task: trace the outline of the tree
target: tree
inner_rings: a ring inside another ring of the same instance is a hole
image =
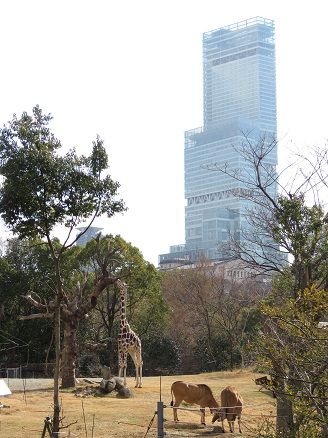
[[[97,299],[97,309],[102,318],[92,312],[91,298],[101,274],[101,270],[106,263],[114,281],[118,278],[124,278],[130,288],[128,307],[131,321],[143,339],[163,330],[166,311],[160,289],[160,275],[153,265],[145,261],[137,248],[126,242],[119,236],[103,236],[99,234],[96,239],[91,240],[86,247],[74,246],[67,249],[63,255],[62,273],[63,287],[67,300],[61,304],[61,323],[63,335],[61,350],[61,375],[63,388],[75,386],[75,365],[77,354],[86,349],[92,350],[96,347],[104,347],[107,341],[106,350],[111,368],[114,369],[115,336],[113,332],[114,322],[119,311],[114,284],[106,289],[106,295]],[[41,353],[49,350],[49,335],[40,338],[32,335],[33,331],[40,331],[44,332],[45,328],[51,329],[49,323],[52,318],[54,309],[53,286],[55,279],[52,271],[51,254],[47,246],[39,238],[32,241],[12,239],[9,244],[6,256],[0,262],[0,286],[5,297],[3,302],[11,313],[11,318],[6,318],[9,332],[30,343],[31,356],[36,349],[40,352],[38,359],[45,356]],[[14,320],[29,321],[21,336],[15,330],[15,325],[21,329],[21,323]],[[58,239],[53,239],[54,248],[60,249],[60,243]],[[77,333],[82,322],[83,330]],[[25,303],[20,297],[25,297]],[[21,292],[17,297],[17,290]]]
[[[280,284],[290,284],[287,292],[280,287],[279,292],[272,295],[272,312],[278,306],[289,306],[289,299],[295,305],[302,297],[305,291],[314,285],[318,288],[327,288],[328,231],[327,226],[328,217],[320,200],[320,192],[327,187],[327,153],[316,150],[312,158],[298,156],[299,165],[292,168],[293,177],[291,181],[280,185],[279,195],[273,188],[279,180],[270,156],[276,145],[276,140],[269,141],[265,137],[256,142],[246,137],[238,149],[243,163],[243,169],[231,169],[228,163],[214,165],[210,169],[222,172],[238,181],[245,188],[234,191],[234,195],[251,202],[252,208],[245,212],[250,228],[241,231],[243,238],[237,241],[232,238],[230,245],[234,254],[265,271],[277,272],[282,278]],[[295,436],[298,426],[294,421],[296,404],[288,390],[288,381],[293,382],[297,373],[294,368],[286,365],[285,349],[279,350],[281,354],[274,358],[269,347],[271,336],[279,345],[279,338],[284,337],[287,349],[297,344],[298,336],[291,330],[286,338],[280,324],[271,324],[270,336],[265,336],[262,344],[261,355],[268,361],[270,370],[275,375],[274,384],[277,395],[277,433],[283,436]],[[306,383],[301,378],[297,384],[305,390]],[[292,327],[293,317],[291,313],[286,318]],[[309,341],[308,346],[311,353],[316,350]],[[282,251],[288,256],[283,264]],[[308,325],[314,323],[309,316]],[[283,172],[279,176],[282,181]],[[310,355],[312,361],[315,357]]]
[[[216,299],[224,288],[223,278],[215,276],[215,269],[205,262],[195,269],[187,269],[171,271],[167,272],[163,279],[163,291],[169,307],[171,310],[170,326],[172,331],[171,336],[180,346],[182,354],[182,367],[188,367],[185,371],[190,372],[193,365],[198,371],[198,365],[195,361],[193,353],[199,339],[205,339],[206,347],[208,350],[210,360],[216,368],[216,356],[214,353],[215,325],[214,323],[215,309],[213,305]],[[188,349],[184,348],[188,344]]]
[[[278,176],[275,166],[272,162],[272,153],[277,144],[276,139],[269,139],[264,136],[257,141],[252,140],[246,133],[240,146],[234,146],[240,155],[242,167],[238,169],[232,168],[228,163],[209,165],[209,170],[223,173],[239,183],[240,188],[231,190],[232,194],[242,200],[247,200],[250,206],[243,214],[248,225],[240,230],[241,238],[237,240],[234,236],[230,236],[229,248],[233,255],[242,259],[266,272],[276,272],[284,275],[286,265],[291,265],[297,279],[294,289],[305,287],[312,279],[312,273],[316,272],[315,266],[327,259],[328,244],[322,237],[327,231],[327,216],[320,201],[320,192],[326,186],[327,174],[327,156],[319,151],[315,152],[315,160],[310,167],[305,165],[309,158],[301,157],[302,161],[291,168],[294,176],[292,181],[282,182],[285,173],[290,170],[288,165]],[[279,194],[275,189],[276,184],[279,188]],[[312,266],[305,267],[310,262]]]
[[[135,329],[142,340],[151,334],[163,331],[167,311],[161,291],[160,274],[152,264],[145,261],[139,249],[127,242],[120,236],[106,235],[97,240],[90,241],[80,255],[81,262],[96,274],[104,263],[108,263],[109,270],[114,276],[124,280],[128,287],[127,308],[129,322]],[[106,359],[113,370],[117,364],[114,355],[116,348],[116,338],[114,334],[114,328],[118,318],[119,310],[118,289],[114,286],[106,288],[106,293],[97,300],[96,309],[101,317],[93,316],[92,326],[96,336],[94,340],[97,345],[106,342]]]
[[[328,286],[326,272],[326,262],[328,255],[328,244],[327,240],[328,230],[328,216],[324,211],[322,205],[315,204],[310,207],[306,205],[304,192],[300,194],[291,194],[287,197],[279,196],[277,202],[277,208],[274,212],[273,217],[274,223],[272,227],[273,236],[278,243],[284,244],[285,248],[292,257],[292,262],[291,269],[294,279],[294,284],[292,288],[294,298],[297,298],[298,291],[305,289],[308,285],[315,281],[320,285]]]
[[[285,401],[277,404],[277,416],[281,417],[277,431],[278,436],[289,437],[298,432],[298,436],[328,438],[328,409],[327,405],[328,387],[328,341],[326,330],[321,328],[319,322],[322,317],[326,318],[328,314],[328,291],[313,285],[301,291],[297,300],[289,297],[285,299],[282,298],[282,285],[279,283],[279,289],[274,291],[278,296],[275,301],[272,296],[262,303],[262,312],[265,317],[262,333],[254,346],[258,353],[258,359],[263,369],[271,373],[274,389],[278,399]],[[283,306],[279,305],[283,301]]]
[[[195,369],[205,371],[232,368],[244,360],[244,346],[251,337],[252,332],[256,330],[257,322],[254,316],[256,312],[255,306],[258,300],[257,285],[253,284],[252,280],[246,280],[241,283],[226,280],[221,272],[216,272],[216,266],[212,266],[209,262],[205,260],[194,269],[183,269],[165,273],[163,281],[163,291],[171,311],[172,338],[181,345],[182,359],[187,366],[186,372],[194,371],[190,367],[194,361]],[[187,344],[189,349],[184,349]]]
[[[63,292],[65,298],[60,305],[60,314],[63,337],[61,348],[61,366],[62,388],[75,387],[75,362],[77,350],[76,341],[76,336],[79,325],[82,320],[88,317],[88,314],[93,307],[91,300],[91,295],[98,292],[99,283],[102,281],[101,276],[92,275],[88,277],[81,271],[78,256],[81,251],[80,247],[74,246],[66,250],[62,257],[63,267],[61,271],[63,288]],[[37,313],[17,316],[21,321],[53,318],[56,307],[56,302],[53,298],[53,289],[52,285],[55,279],[51,277],[51,270],[47,277],[48,283],[43,286],[36,284],[28,290],[24,297],[27,303],[35,309],[37,309]],[[36,262],[35,269],[41,281],[40,274],[42,274],[42,265]],[[53,239],[52,242],[55,248],[60,248],[60,244],[57,239]],[[114,282],[115,277],[108,280]],[[48,259],[50,259],[50,253],[48,250]]]
[[[215,316],[214,320],[217,326],[222,338],[227,340],[227,352],[229,355],[229,363],[230,371],[236,364],[236,356],[238,359],[238,365],[245,366],[245,350],[247,345],[253,338],[257,336],[260,325],[260,318],[258,308],[259,297],[267,294],[266,286],[257,283],[251,279],[246,279],[241,283],[235,282],[231,283],[229,289],[220,295],[214,304],[215,312]]]
[[[108,157],[102,141],[99,137],[94,141],[90,157],[78,156],[74,149],[62,155],[59,154],[61,143],[50,130],[48,125],[52,117],[44,114],[37,105],[30,116],[25,111],[19,119],[14,115],[12,120],[0,130],[0,171],[3,181],[0,191],[0,214],[8,228],[21,238],[41,237],[50,249],[55,277],[55,288],[54,323],[56,354],[56,362],[54,380],[54,409],[53,426],[54,434],[58,434],[60,409],[59,394],[60,328],[60,316],[62,303],[68,302],[63,287],[61,271],[63,254],[77,239],[72,238],[72,231],[81,222],[90,218],[89,227],[95,218],[103,214],[110,216],[124,210],[123,201],[116,199],[119,184],[111,179],[110,175],[102,176],[108,165]],[[51,236],[56,225],[64,225],[67,229],[67,235],[59,250],[54,247]],[[109,273],[105,270],[102,274],[100,285],[105,288],[109,282]]]
[[[1,305],[3,309],[3,319],[1,323],[2,330],[12,339],[16,338],[21,346],[17,349],[14,344],[5,353],[4,361],[12,363],[17,362],[21,364],[31,362],[47,361],[48,354],[51,349],[51,342],[53,330],[52,323],[49,319],[31,321],[28,325],[17,320],[18,316],[30,312],[30,305],[21,298],[32,291],[37,291],[39,297],[46,299],[53,296],[51,269],[51,260],[49,251],[39,238],[30,242],[25,239],[21,241],[15,238],[8,241],[7,247],[0,259],[0,287]],[[14,357],[11,353],[15,353]]]

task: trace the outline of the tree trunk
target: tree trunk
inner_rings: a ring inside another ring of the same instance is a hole
[[[116,345],[114,345],[114,343],[112,339],[109,339],[107,342],[107,349],[108,363],[110,367],[112,370],[116,370],[117,368],[117,360],[115,363],[114,358],[114,354]]]
[[[76,348],[76,338],[78,323],[72,316],[72,319],[64,322],[64,331],[63,344],[61,366],[62,388],[75,387],[75,363],[77,351]]]
[[[231,346],[230,347],[230,370],[232,373],[233,369],[233,350]]]
[[[63,287],[60,272],[60,265],[58,257],[55,254],[49,236],[48,237],[48,242],[51,249],[53,253],[55,269],[56,273],[56,306],[54,314],[54,322],[55,344],[55,351],[56,357],[55,357],[54,380],[54,389],[53,398],[54,402],[53,421],[53,437],[59,438],[58,437],[60,418],[60,414],[61,408],[59,398],[59,386],[60,364],[61,354],[60,356],[61,344],[61,306],[63,295]]]
[[[293,419],[293,409],[292,402],[289,397],[285,393],[285,385],[283,379],[275,379],[275,390],[277,398],[277,420],[276,424],[277,436],[283,438],[292,438],[296,436],[296,431]]]
[[[56,355],[54,371],[54,391],[53,396],[54,402],[53,423],[53,427],[54,437],[58,435],[59,429],[60,412],[59,391],[59,384],[60,362],[60,300],[57,296],[57,300],[54,318],[55,347],[55,351]]]
[[[240,348],[241,364],[240,363],[241,369],[243,369],[245,368],[245,359],[244,350],[242,346]]]
[[[116,360],[114,365],[114,345],[112,337],[113,328],[115,316],[115,309],[117,301],[117,295],[115,290],[111,301],[110,297],[110,293],[108,289],[107,290],[107,326],[108,340],[107,344],[108,346],[107,350],[108,354],[108,363],[112,370],[115,370],[117,367],[117,362]]]
[[[326,424],[325,424],[321,426],[321,437],[324,438],[328,438],[328,425]]]

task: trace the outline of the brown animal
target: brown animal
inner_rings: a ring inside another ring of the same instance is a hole
[[[255,379],[255,384],[261,386],[259,390],[260,391],[264,388],[271,391],[272,393],[273,398],[276,398],[276,394],[274,388],[275,381],[273,377],[271,377],[271,381],[267,376],[263,376]]]
[[[243,402],[242,398],[235,387],[229,386],[222,390],[221,395],[221,406],[219,410],[213,415],[212,424],[217,420],[222,422],[222,429],[224,433],[224,427],[223,422],[225,418],[227,419],[231,433],[235,432],[234,431],[234,424],[236,417],[238,418],[239,432],[242,433],[241,428],[241,417]]]
[[[263,377],[256,378],[255,380],[255,384],[260,386],[262,387],[258,390],[260,391],[265,387],[270,384],[270,380],[267,376],[263,376]]]
[[[188,383],[181,381],[177,381],[172,384],[171,389],[171,395],[172,397],[171,406],[178,407],[182,401],[193,404],[198,404],[201,408],[201,424],[205,425],[205,408],[209,406],[211,413],[216,412],[219,406],[213,395],[212,391],[207,385],[203,384],[198,384]],[[177,409],[173,409],[174,422],[178,422]],[[173,405],[173,394],[175,401]]]

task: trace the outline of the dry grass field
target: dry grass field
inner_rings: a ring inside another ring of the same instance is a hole
[[[68,428],[62,430],[61,437],[70,436],[70,437],[91,438],[126,437],[143,438],[156,409],[160,394],[160,377],[145,377],[142,389],[134,389],[134,378],[128,378],[128,386],[133,389],[134,398],[128,399],[118,399],[114,393],[101,397],[94,397],[80,398],[75,396],[73,390],[61,392],[64,420],[63,425],[77,421]],[[274,405],[275,401],[267,391],[259,391],[259,387],[255,385],[254,380],[258,375],[249,371],[220,372],[183,376],[168,376],[162,377],[162,400],[169,406],[171,401],[170,388],[172,383],[176,380],[183,380],[196,383],[204,383],[210,385],[217,400],[221,390],[228,385],[236,386],[243,397],[245,405],[242,418],[243,436],[255,436],[251,431],[263,420],[263,416],[274,415],[275,409]],[[52,413],[52,390],[27,391],[25,401],[23,392],[14,392],[12,396],[1,401],[11,407],[0,410],[0,438],[28,438],[41,437],[44,418]],[[201,427],[199,413],[190,411],[179,411],[180,422],[176,426],[172,421],[173,413],[171,408],[166,408],[165,413],[165,431],[167,437],[202,437],[231,436],[231,434],[221,434],[219,424],[212,426],[210,413],[206,414],[207,427]],[[157,437],[157,423],[156,418],[146,437]],[[226,432],[229,427],[225,424]],[[238,432],[234,435],[241,437]]]

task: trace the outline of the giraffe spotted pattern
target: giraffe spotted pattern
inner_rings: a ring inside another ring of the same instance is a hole
[[[118,337],[118,355],[119,377],[123,375],[124,381],[124,385],[126,385],[126,377],[127,361],[128,355],[130,355],[134,363],[136,371],[136,387],[142,387],[142,353],[140,337],[131,329],[126,317],[126,301],[127,287],[125,283],[117,279],[116,284],[120,293],[120,325]]]

